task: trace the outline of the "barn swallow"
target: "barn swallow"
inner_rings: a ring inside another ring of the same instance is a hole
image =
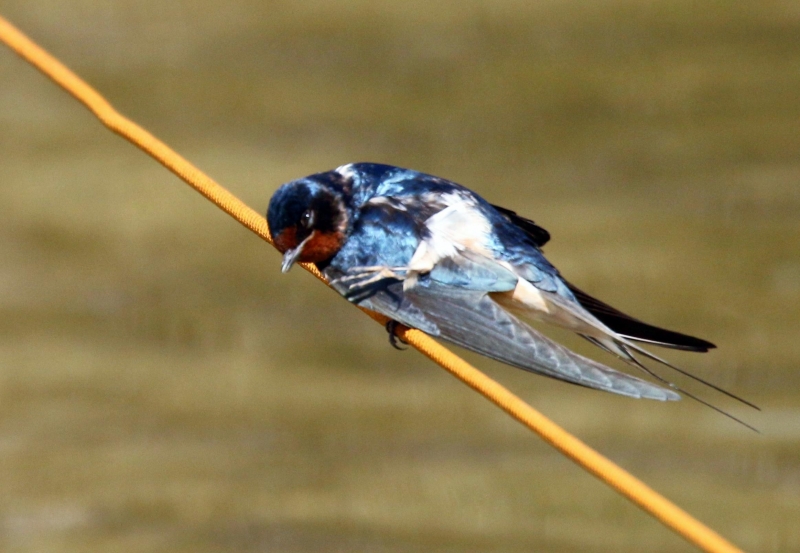
[[[703,353],[716,346],[705,340],[651,325],[626,314],[589,295],[567,281],[541,252],[551,236],[542,227],[510,210],[489,203],[473,191],[445,179],[403,168],[373,163],[354,163],[286,183],[271,198],[266,217],[275,245],[283,255],[282,272],[287,272],[295,262],[314,262],[332,287],[348,300],[400,323],[518,368],[579,385],[637,398],[678,400],[681,392],[738,421],[735,417],[690,394],[645,366],[635,355],[662,363],[750,406],[756,406],[670,364],[641,347],[641,343]],[[658,385],[616,370],[573,352],[536,331],[522,319],[552,324],[572,331],[657,379]]]

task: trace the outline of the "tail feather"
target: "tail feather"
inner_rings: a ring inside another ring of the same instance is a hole
[[[634,344],[628,344],[627,347],[632,349],[638,353],[652,360],[662,364],[692,379],[713,389],[718,392],[723,394],[735,400],[756,410],[761,411],[760,407],[747,400],[728,391],[714,384],[672,364],[644,349]]]
[[[645,365],[635,357],[634,352],[666,366],[731,398],[759,411],[761,410],[758,406],[718,386],[669,363],[663,359],[636,345],[629,342],[611,337],[600,339],[591,336],[581,335],[587,340],[604,350],[615,355],[631,365],[641,370],[662,384],[690,398],[759,434],[759,430],[728,412],[705,400],[691,393],[669,380],[661,376]]]

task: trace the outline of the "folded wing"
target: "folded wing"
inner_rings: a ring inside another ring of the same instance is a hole
[[[360,300],[359,305],[383,314],[407,326],[419,329],[470,350],[513,366],[539,374],[587,387],[632,397],[662,400],[678,400],[680,396],[672,391],[610,368],[575,353],[547,338],[500,307],[486,292],[443,286],[423,277],[413,289],[404,291],[402,281],[385,282],[374,289],[372,294]],[[347,290],[338,290],[345,295]]]
[[[494,262],[488,249],[492,225],[474,208],[476,203],[468,196],[455,193],[446,198],[449,205],[423,222],[411,214],[406,206],[399,207],[389,200],[381,201],[374,200],[363,210],[349,240],[324,272],[332,287],[351,301],[406,325],[518,368],[583,386],[637,398],[676,400],[681,397],[673,391],[618,371],[581,356],[550,340],[508,312],[492,299],[491,293],[512,291],[520,278],[508,265]]]

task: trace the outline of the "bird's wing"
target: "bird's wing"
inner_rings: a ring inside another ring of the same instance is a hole
[[[453,198],[450,206],[423,222],[406,207],[389,201],[376,201],[363,210],[348,240],[324,272],[332,287],[351,301],[404,324],[518,368],[588,387],[639,398],[675,400],[681,397],[672,391],[612,369],[574,353],[545,337],[509,313],[493,300],[491,294],[512,291],[520,278],[508,266],[493,259],[487,250],[484,235],[491,228],[474,212],[459,204],[463,198]],[[411,272],[415,283],[409,285]]]
[[[486,292],[439,284],[428,277],[422,277],[412,289],[404,291],[402,281],[388,279],[369,296],[357,302],[362,306],[383,314],[405,325],[425,332],[491,358],[528,371],[584,386],[632,397],[662,400],[676,400],[681,397],[672,391],[610,368],[575,353],[547,338],[500,307]]]
[[[626,314],[611,306],[591,296],[565,280],[561,279],[577,302],[561,302],[571,305],[573,311],[586,311],[597,320],[619,336],[633,340],[669,348],[700,352],[705,352],[716,347],[712,342],[652,325]],[[518,215],[513,211],[496,205],[492,206],[507,218],[509,222],[523,232],[537,248],[541,248],[550,238],[549,233],[530,220]],[[535,275],[541,260],[536,252],[530,252],[525,247],[516,260],[521,272]],[[533,253],[535,257],[529,262],[525,262],[525,253]],[[568,296],[566,300],[573,300]]]

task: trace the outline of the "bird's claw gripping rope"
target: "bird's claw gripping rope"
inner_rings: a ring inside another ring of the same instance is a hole
[[[409,348],[399,345],[402,344],[406,346],[409,344],[405,340],[397,335],[398,328],[403,326],[395,320],[390,320],[385,324],[385,328],[389,335],[389,342],[392,347],[402,351]]]

